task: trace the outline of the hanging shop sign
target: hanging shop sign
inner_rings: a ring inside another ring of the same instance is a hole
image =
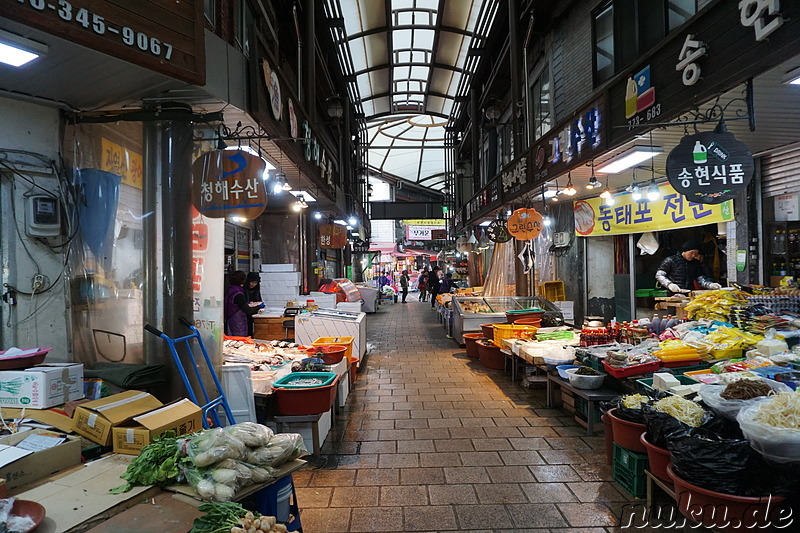
[[[512,237],[508,230],[507,224],[505,220],[493,220],[487,228],[487,234],[490,240],[497,243],[504,243],[509,241]]]
[[[501,181],[499,174],[483,187],[466,205],[464,209],[465,214],[464,218],[469,221],[475,218],[482,216],[488,212],[500,206],[503,200]]]
[[[532,208],[521,208],[514,211],[508,220],[507,224],[509,233],[519,241],[530,240],[537,237],[541,232],[543,228],[543,217],[539,212]]]
[[[193,204],[201,214],[210,218],[222,218],[235,216],[250,219],[256,218],[262,214],[267,204],[267,196],[263,181],[266,164],[262,158],[241,150],[213,150],[196,159],[192,166],[193,185],[192,194]]]
[[[447,231],[445,227],[421,226],[406,226],[406,239],[411,240],[416,240],[420,241],[425,240],[429,240],[446,239]]]
[[[753,155],[745,144],[735,139],[732,133],[703,132],[694,135],[684,136],[676,147],[668,155],[666,169],[669,182],[677,191],[687,197],[690,201],[705,204],[719,204],[734,197],[749,184],[754,172]]]
[[[607,105],[609,144],[615,146],[630,141],[654,125],[666,123],[696,107],[700,107],[722,93],[729,91],[745,81],[779,65],[797,54],[797,36],[800,31],[800,3],[774,0],[742,0],[729,2],[715,2],[706,9],[701,10],[678,32],[665,39],[660,47],[630,67],[630,76],[622,76],[608,88]]]
[[[338,224],[324,224],[319,226],[319,231],[320,247],[324,249],[340,249],[345,247],[347,243],[347,231],[346,227]]]
[[[116,174],[122,177],[122,183],[141,189],[143,181],[143,162],[142,155],[110,141],[105,138],[101,138],[101,145],[102,155],[101,160],[100,169]]]
[[[357,239],[352,242],[352,251],[356,253],[365,253],[369,252],[370,243],[361,239]]]
[[[167,3],[153,0],[119,0],[104,2],[93,0],[19,0],[0,2],[0,18],[8,18],[89,48],[196,85],[205,85],[205,55],[203,2],[196,0]]]
[[[605,199],[595,198],[574,202],[575,231],[578,236],[597,236],[647,232],[673,229],[711,224],[733,220],[733,201],[729,200],[720,204],[710,205],[691,201],[677,191],[669,184],[659,185],[660,199],[656,201],[634,201],[630,193],[614,194],[615,205],[605,205]]]

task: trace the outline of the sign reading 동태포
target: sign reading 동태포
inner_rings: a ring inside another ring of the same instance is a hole
[[[697,134],[683,137],[678,145],[669,154],[666,167],[670,184],[680,193],[686,196],[690,201],[705,204],[719,204],[736,196],[738,192],[747,187],[754,173],[754,166],[752,154],[746,145],[736,140],[733,134],[729,133],[704,132]]]
[[[615,204],[610,206],[600,197],[574,202],[575,229],[578,236],[597,236],[647,232],[711,224],[733,220],[733,200],[714,205],[709,205],[690,201],[668,184],[659,185],[660,199],[654,202],[645,200],[635,201],[630,193],[614,194]]]

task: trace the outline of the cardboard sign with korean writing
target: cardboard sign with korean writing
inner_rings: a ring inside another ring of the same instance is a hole
[[[692,202],[707,204],[719,204],[733,198],[749,184],[754,172],[754,166],[752,154],[746,145],[736,140],[732,133],[703,132],[698,134],[683,137],[678,145],[670,153],[667,160],[667,176],[671,185],[680,193],[684,195]]]
[[[574,210],[576,234],[580,236],[596,236],[648,232],[711,224],[733,220],[733,200],[721,204],[709,205],[690,201],[668,184],[659,185],[660,196],[659,200],[652,202],[645,199],[638,201],[633,200],[630,193],[614,195],[615,204],[611,206],[605,205],[605,201],[600,197],[574,202]]]
[[[242,150],[215,150],[204,154],[195,161],[192,167],[193,181],[193,203],[200,213],[210,218],[222,218],[236,216],[253,220],[262,214],[267,204],[267,196],[263,181],[263,175],[266,168],[265,160]]]
[[[320,247],[328,249],[340,249],[345,247],[347,243],[347,231],[346,227],[338,224],[324,224],[319,226]]]
[[[519,240],[530,240],[537,237],[541,232],[543,228],[543,217],[539,212],[531,208],[522,208],[514,211],[508,220],[507,224],[509,233]]]
[[[100,167],[101,169],[118,175],[122,177],[122,183],[141,189],[143,180],[143,162],[142,155],[110,141],[103,137],[101,141],[102,157]]]
[[[432,227],[428,226],[406,226],[406,238],[409,240],[415,240],[419,241],[426,240],[432,240]]]

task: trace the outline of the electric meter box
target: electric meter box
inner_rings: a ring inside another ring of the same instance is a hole
[[[44,195],[33,195],[25,199],[26,232],[29,236],[36,237],[56,237],[60,235],[61,231],[61,227],[60,206],[57,198]]]

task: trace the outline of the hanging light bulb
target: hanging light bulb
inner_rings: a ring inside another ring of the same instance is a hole
[[[586,187],[588,189],[593,189],[601,186],[601,185],[598,179],[593,175],[589,178],[589,179],[588,183]]]
[[[649,202],[654,202],[660,200],[661,195],[660,191],[657,184],[656,185],[655,179],[651,179],[651,183],[648,187],[646,195]]]
[[[348,224],[355,227],[356,226],[358,222],[356,218],[352,216],[351,216],[348,221]]]
[[[568,196],[572,196],[576,194],[578,192],[575,188],[572,183],[571,177],[571,173],[568,173],[568,182],[563,192],[565,194]]]
[[[616,203],[616,199],[612,195],[604,199],[604,201],[605,205],[610,206],[614,205]]]
[[[284,191],[288,191],[292,190],[292,187],[290,183],[284,178],[284,180],[282,186],[282,190]]]
[[[314,214],[314,218],[317,220],[319,220],[323,218],[323,214],[321,212],[317,211]]]
[[[550,216],[549,215],[545,215],[543,218],[543,224],[546,228],[547,227],[551,226],[552,222],[552,220]]]
[[[631,185],[630,188],[631,193],[631,197],[634,201],[638,201],[642,199],[643,195],[642,191],[639,185],[634,181]]]
[[[599,197],[607,200],[613,197],[612,194],[608,188],[607,186],[602,193],[600,193]]]

